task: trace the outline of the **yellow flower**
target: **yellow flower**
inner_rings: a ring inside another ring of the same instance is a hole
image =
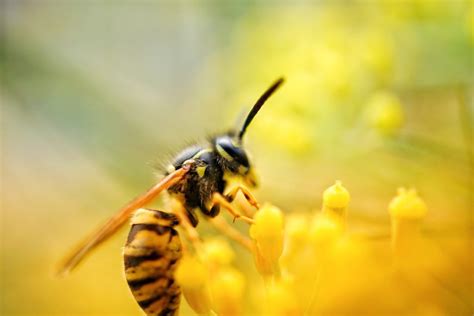
[[[298,315],[302,314],[298,305],[298,301],[294,294],[295,292],[291,282],[282,280],[282,281],[275,282],[269,285],[266,290],[267,299],[266,314],[274,316]]]
[[[336,240],[340,237],[342,232],[342,228],[339,222],[327,216],[316,216],[313,222],[309,232],[309,237],[312,243],[317,247],[325,247],[332,244]]]
[[[369,102],[368,111],[368,118],[370,123],[380,134],[389,136],[395,134],[403,126],[404,117],[402,105],[398,97],[391,93],[387,92],[378,92],[373,96]]]
[[[283,230],[283,214],[281,210],[275,206],[268,203],[265,203],[259,210],[255,215],[254,218],[255,223],[250,227],[250,236],[254,239],[258,241],[268,239],[272,239],[280,237]]]
[[[218,315],[223,315],[228,316],[241,314],[241,311],[245,286],[245,278],[238,270],[228,267],[227,268],[221,269],[212,279],[211,287],[214,300],[214,308]]]
[[[339,51],[335,49],[330,49],[324,48],[317,54],[318,66],[323,75],[323,86],[333,97],[342,99],[350,95],[353,87],[352,85],[351,74],[347,60],[347,57]]]
[[[231,263],[235,259],[235,254],[233,250],[225,239],[218,237],[204,241],[203,246],[203,255],[205,261],[215,265],[226,265]]]
[[[308,237],[308,233],[309,225],[307,216],[300,214],[289,214],[286,222],[285,229],[287,242],[288,242],[295,246],[302,245],[306,241]]]
[[[338,180],[334,185],[326,189],[323,194],[323,208],[338,209],[343,209],[347,207],[349,203],[350,199],[350,195],[346,188],[342,186],[342,182]]]
[[[346,215],[346,210],[348,205],[350,201],[350,195],[346,188],[342,184],[342,182],[338,180],[335,184],[324,191],[323,196],[323,201],[322,214],[338,224],[342,229],[345,225]]]
[[[251,237],[256,243],[256,249],[255,258],[259,272],[265,275],[270,275],[277,272],[278,262],[283,250],[283,241],[284,237],[283,226],[284,222],[282,210],[268,203],[263,205],[255,215],[254,218],[255,223],[251,225],[249,233]]]
[[[209,314],[211,311],[211,298],[208,286],[208,271],[201,261],[195,257],[184,255],[177,268],[175,275],[177,283],[182,287],[183,294],[191,308],[198,314]]]
[[[285,242],[284,251],[280,260],[282,267],[287,271],[293,271],[298,270],[301,263],[299,259],[299,254],[305,251],[305,247],[308,245],[310,221],[308,217],[303,214],[289,214],[286,221],[285,228]]]
[[[368,32],[359,42],[362,60],[375,75],[380,82],[384,83],[392,77],[394,60],[394,51],[393,44],[389,37],[389,34],[382,32]]]
[[[416,219],[423,218],[427,212],[427,208],[425,203],[417,194],[416,190],[412,189],[407,191],[405,188],[400,188],[396,197],[392,199],[389,205],[389,211],[391,216],[396,218],[411,219]]]
[[[389,205],[389,210],[392,220],[392,247],[397,260],[401,260],[413,262],[422,252],[424,247],[422,241],[422,237],[420,231],[420,223],[427,213],[427,207],[423,200],[419,197],[414,189],[408,190],[400,188],[396,197],[392,199]]]

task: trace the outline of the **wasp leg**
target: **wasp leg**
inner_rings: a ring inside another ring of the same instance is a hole
[[[214,193],[212,197],[211,206],[210,210],[211,209],[216,205],[220,205],[226,209],[233,217],[234,222],[236,221],[235,220],[239,218],[248,223],[249,224],[253,224],[254,222],[255,221],[251,218],[246,216],[241,215],[230,203],[224,196],[219,193]]]
[[[217,217],[210,219],[210,221],[213,226],[231,239],[237,242],[247,249],[252,252],[254,251],[254,245],[251,240],[247,237],[245,236],[236,229],[230,225],[221,217]]]
[[[248,189],[245,186],[241,185],[237,185],[228,192],[225,196],[225,197],[229,202],[233,202],[237,195],[239,191],[243,194],[248,203],[254,207],[258,210],[260,206],[258,202]],[[253,214],[249,211],[245,209],[244,210],[244,214],[245,212],[247,216],[252,217],[253,217]]]
[[[173,213],[178,217],[180,224],[180,226],[184,229],[185,233],[197,252],[200,252],[202,248],[202,243],[199,237],[199,235],[197,231],[190,221],[188,217],[184,208],[182,207],[175,207]],[[186,247],[184,250],[187,251]]]

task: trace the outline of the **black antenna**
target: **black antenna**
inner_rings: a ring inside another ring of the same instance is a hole
[[[284,81],[284,77],[281,77],[272,84],[260,97],[256,102],[247,116],[245,121],[241,129],[238,134],[238,139],[241,140],[248,126],[249,126],[253,119],[267,100],[279,87]]]

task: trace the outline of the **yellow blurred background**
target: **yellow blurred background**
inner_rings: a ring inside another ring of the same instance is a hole
[[[348,218],[354,231],[369,235],[390,232],[387,205],[399,186],[414,187],[429,207],[423,230],[443,254],[454,273],[448,276],[447,288],[452,296],[429,310],[434,315],[467,315],[473,312],[473,102],[474,12],[472,1],[450,0],[350,1],[338,4],[328,1],[288,3],[284,1],[271,2],[123,1],[101,1],[96,2],[60,1],[4,1],[1,5],[0,57],[2,120],[0,315],[142,315],[123,278],[121,252],[125,237],[125,230],[99,249],[67,279],[53,278],[54,265],[73,244],[130,199],[156,182],[157,168],[190,142],[233,127],[241,112],[247,110],[270,83],[281,75],[288,81],[265,106],[248,131],[247,141],[262,184],[254,194],[262,201],[270,201],[288,213],[311,213],[320,207],[322,191],[339,178],[352,195]],[[237,267],[250,275],[257,275],[250,256],[237,247]],[[376,239],[381,249],[390,249],[389,238]],[[205,223],[199,228],[203,235],[214,233]],[[193,315],[184,302],[182,313]]]

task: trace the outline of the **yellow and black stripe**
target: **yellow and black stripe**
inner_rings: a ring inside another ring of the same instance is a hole
[[[182,248],[178,233],[174,228],[179,222],[175,215],[156,210],[144,209],[138,209],[132,219],[132,224],[124,250],[124,257],[125,275],[131,291],[141,308],[149,315],[171,316],[178,314],[181,291],[175,280],[174,275],[178,262],[182,255]]]

